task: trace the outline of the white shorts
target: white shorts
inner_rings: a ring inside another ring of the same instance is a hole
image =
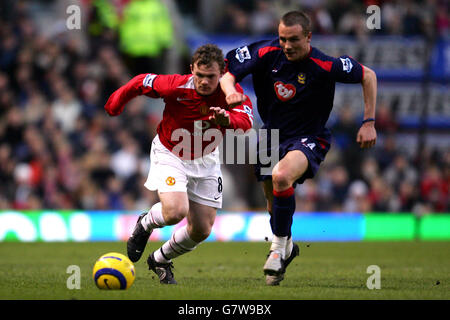
[[[150,168],[147,180],[143,186],[152,191],[158,190],[160,192],[187,192],[188,198],[197,203],[217,208],[222,208],[222,176],[220,167],[219,150],[217,148],[211,153],[201,158],[193,160],[182,160],[165,147],[160,141],[157,134],[152,143],[150,155]]]

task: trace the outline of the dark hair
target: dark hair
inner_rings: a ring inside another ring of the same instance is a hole
[[[291,11],[285,14],[284,14],[282,18],[280,19],[280,23],[282,23],[286,26],[290,27],[295,25],[297,24],[302,26],[303,32],[307,36],[311,30],[311,21],[308,15],[305,13],[301,11]]]
[[[204,65],[211,66],[213,62],[217,62],[221,71],[225,68],[225,62],[222,50],[218,46],[214,44],[205,44],[207,45],[200,46],[194,53],[191,60],[191,64],[193,65],[197,62],[197,66]]]

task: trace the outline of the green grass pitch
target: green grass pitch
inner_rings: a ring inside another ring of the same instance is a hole
[[[126,242],[58,243],[24,243],[2,242],[0,246],[0,299],[17,300],[49,299],[53,300],[68,299],[89,300],[93,299],[138,300],[142,299],[157,300],[300,300],[308,299],[319,300],[350,299],[354,300],[391,299],[450,299],[450,242],[344,242],[340,243],[300,242],[300,254],[289,267],[284,281],[277,287],[266,287],[262,270],[269,247],[269,242],[205,242],[192,252],[174,260],[174,271],[178,286],[163,286],[152,272],[147,269],[146,260],[149,253],[162,243],[150,242],[141,260],[136,263],[136,280],[130,289],[121,291],[98,290],[92,279],[92,269],[96,259],[105,253],[113,251],[126,254]],[[381,289],[368,290],[366,284],[369,275],[366,268],[371,265],[378,265],[381,271]],[[66,272],[69,265],[79,265],[81,272],[81,289],[68,290],[66,283],[71,274]]]

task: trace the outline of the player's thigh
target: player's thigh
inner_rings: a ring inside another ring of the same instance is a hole
[[[184,162],[162,145],[157,136],[152,142],[152,146],[150,158],[150,167],[147,179],[144,186],[151,191],[155,191],[156,190],[161,193],[170,192],[187,192],[187,187],[188,179]]]
[[[211,207],[220,209],[222,206],[222,194],[224,189],[220,167],[220,165],[215,165],[210,167],[202,168],[198,170],[199,176],[195,177],[190,177],[187,186],[187,191],[189,200],[194,202],[200,204]]]
[[[195,241],[202,241],[208,237],[212,229],[215,220],[217,209],[213,207],[207,205],[201,204],[191,200],[189,203],[189,212],[187,217],[188,225],[188,232],[191,237]]]
[[[272,181],[275,188],[282,186],[283,187],[287,187],[291,186],[294,182],[304,174],[308,168],[308,160],[306,156],[302,151],[298,150],[291,150],[276,164],[272,172]]]

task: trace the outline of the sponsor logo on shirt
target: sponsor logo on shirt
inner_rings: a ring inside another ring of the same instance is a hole
[[[274,85],[275,92],[277,96],[280,100],[284,102],[287,101],[295,96],[296,90],[295,86],[291,84],[285,84],[281,81],[277,81]]]
[[[237,60],[241,63],[242,63],[247,59],[251,59],[251,56],[249,50],[247,46],[243,46],[245,47],[237,48],[236,50],[236,54],[235,56]]]
[[[340,58],[341,61],[343,66],[343,71],[347,71],[345,72],[350,73],[352,69],[353,65],[351,62],[352,61],[348,58]]]
[[[180,97],[177,97],[176,99],[178,102],[183,101],[189,101],[192,99]]]

